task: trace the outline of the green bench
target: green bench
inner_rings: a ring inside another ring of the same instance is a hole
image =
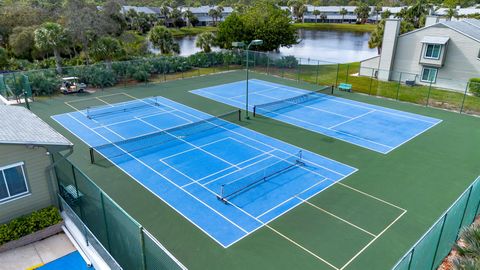
[[[338,89],[343,91],[350,92],[351,92],[352,88],[352,85],[350,84],[345,83],[341,83],[338,87]]]

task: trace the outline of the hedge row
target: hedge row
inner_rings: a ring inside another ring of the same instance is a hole
[[[96,87],[100,88],[113,86],[123,80],[135,80],[141,82],[148,81],[152,75],[165,74],[188,71],[197,68],[207,68],[216,66],[237,65],[242,65],[245,61],[245,52],[227,51],[207,53],[199,53],[184,57],[182,56],[166,56],[155,58],[145,58],[129,61],[96,64],[87,66],[64,67],[64,72],[61,76],[57,75],[54,69],[45,69],[25,72],[29,78],[32,90],[35,95],[48,95],[57,91],[61,82],[61,77],[70,76],[79,77],[81,82],[85,83],[90,87]],[[258,54],[251,57],[251,64],[262,65],[269,65],[286,68],[295,68],[298,64],[296,58],[292,56],[283,57],[274,59],[264,54]]]
[[[59,212],[57,208],[53,207],[49,207],[39,210],[27,215],[14,219],[9,222],[5,224],[0,225],[0,246],[10,241],[16,240],[22,237],[43,229],[56,224],[60,222],[62,219]]]

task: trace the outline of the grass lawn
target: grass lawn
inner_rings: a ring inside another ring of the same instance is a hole
[[[217,31],[218,28],[217,27],[207,26],[204,26],[200,27],[190,27],[174,28],[170,28],[174,37],[180,37],[190,35],[196,35],[205,32],[213,32]]]
[[[345,24],[339,23],[296,23],[295,22],[294,27],[298,29],[302,29],[325,30],[345,31],[362,32],[371,32],[375,29],[376,25],[374,24],[355,24],[343,23]]]

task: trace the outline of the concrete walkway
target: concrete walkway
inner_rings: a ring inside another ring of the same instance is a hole
[[[75,248],[68,238],[63,232],[40,241],[15,249],[0,253],[0,270],[25,270],[40,266],[64,256],[76,250]]]

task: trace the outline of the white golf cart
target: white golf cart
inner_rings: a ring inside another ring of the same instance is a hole
[[[82,83],[79,82],[79,78],[77,77],[64,77],[66,78],[62,78],[62,84],[60,88],[60,90],[63,94],[76,93],[83,93],[86,89],[86,84]]]

